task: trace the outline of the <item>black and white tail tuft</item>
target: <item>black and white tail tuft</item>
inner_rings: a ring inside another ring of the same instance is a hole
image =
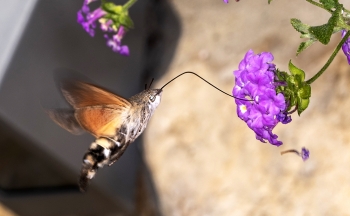
[[[115,149],[115,142],[108,138],[99,138],[94,142],[92,143],[88,151],[84,156],[83,158],[83,162],[79,179],[79,186],[81,191],[84,192],[86,191],[88,186],[89,180],[93,178],[97,172],[98,168],[102,168],[105,165],[109,164],[110,159],[111,155],[111,149]]]

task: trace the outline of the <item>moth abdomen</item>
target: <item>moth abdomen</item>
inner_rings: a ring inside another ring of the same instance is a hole
[[[87,189],[89,180],[93,178],[97,172],[98,168],[102,168],[105,165],[109,164],[110,159],[111,155],[111,149],[115,148],[116,147],[118,148],[115,143],[109,138],[102,137],[97,139],[96,140],[96,141],[92,143],[88,151],[84,156],[83,158],[83,162],[80,174],[79,180],[79,184],[80,190],[84,192]]]

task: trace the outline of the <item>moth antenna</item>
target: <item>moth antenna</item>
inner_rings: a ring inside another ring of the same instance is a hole
[[[154,80],[154,78],[152,78],[151,82],[148,88],[148,90],[149,90]]]
[[[160,88],[160,91],[166,86],[173,81],[181,76],[185,74],[192,74],[198,77],[216,89],[224,94],[236,99],[246,101],[254,101],[254,100],[242,98],[238,98],[225,92],[209,82],[205,79],[194,72],[189,71],[185,71],[187,72],[184,72],[178,75],[169,81]]]

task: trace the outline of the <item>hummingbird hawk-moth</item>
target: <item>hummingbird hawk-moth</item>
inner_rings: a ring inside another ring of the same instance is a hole
[[[162,89],[147,89],[127,99],[112,93],[95,85],[79,81],[67,81],[62,83],[61,88],[63,95],[67,101],[72,107],[72,109],[60,109],[47,111],[52,120],[68,131],[74,134],[79,134],[84,131],[91,133],[96,139],[90,146],[87,152],[84,156],[79,179],[79,186],[81,191],[86,191],[89,180],[93,178],[99,168],[101,168],[105,165],[111,165],[119,159],[127,148],[145,129],[150,119],[160,102]]]
[[[81,191],[86,191],[89,179],[93,178],[99,168],[101,168],[105,165],[111,165],[119,159],[127,148],[145,129],[150,119],[161,100],[162,89],[177,78],[185,74],[193,74],[221,92],[233,98],[245,101],[253,101],[249,99],[235,97],[221,90],[194,72],[188,71],[178,75],[166,83],[159,89],[150,89],[151,84],[143,91],[127,99],[112,93],[95,85],[79,81],[67,81],[62,83],[61,90],[65,98],[72,107],[72,109],[47,110],[49,116],[59,125],[68,131],[74,134],[79,134],[85,130],[97,138],[90,146],[89,150],[84,156],[79,181],[79,186]]]

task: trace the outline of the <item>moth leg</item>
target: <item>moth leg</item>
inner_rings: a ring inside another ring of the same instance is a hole
[[[83,160],[81,171],[79,179],[79,185],[81,192],[85,192],[88,186],[89,180],[93,178],[97,172],[98,168],[102,167],[107,164],[111,155],[111,151],[110,149],[114,144],[109,140],[105,138],[100,138],[93,142],[90,146],[88,152],[84,155]]]

